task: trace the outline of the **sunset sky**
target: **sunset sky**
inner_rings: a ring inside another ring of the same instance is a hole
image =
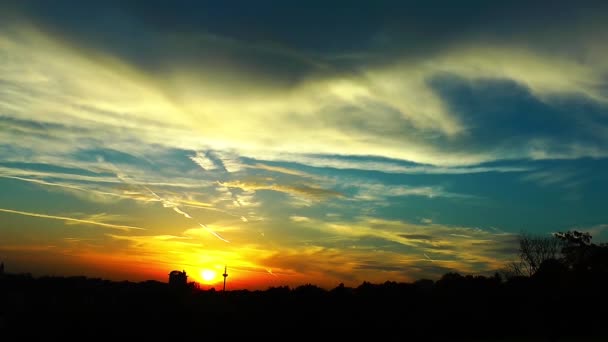
[[[0,258],[8,272],[41,275],[82,275],[117,280],[167,280],[170,270],[184,270],[205,287],[220,287],[225,264],[228,268],[228,289],[265,289],[271,286],[313,283],[326,288],[372,282],[436,279],[447,272],[490,275],[516,256],[516,235],[522,231],[540,234],[576,229],[592,232],[594,242],[608,240],[608,2],[603,2],[455,1],[369,2],[342,1],[103,1],[3,1],[0,7]]]

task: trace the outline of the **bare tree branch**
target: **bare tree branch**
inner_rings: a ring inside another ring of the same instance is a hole
[[[531,276],[536,273],[544,261],[558,258],[563,244],[561,240],[552,236],[542,236],[532,235],[528,233],[521,233],[519,237],[519,260],[507,266],[509,272],[516,276]]]

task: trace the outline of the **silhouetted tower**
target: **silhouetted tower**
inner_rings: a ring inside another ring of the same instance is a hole
[[[225,292],[226,284],[226,279],[228,275],[227,272],[227,268],[225,265],[225,270],[223,276],[224,280],[223,285],[223,292]]]

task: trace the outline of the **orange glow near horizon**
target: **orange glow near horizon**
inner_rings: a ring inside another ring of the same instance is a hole
[[[108,234],[114,243],[127,243],[131,248],[127,251],[115,248],[99,250],[85,241],[70,240],[68,248],[52,248],[37,252],[41,259],[47,260],[47,265],[39,265],[51,269],[58,263],[57,259],[69,257],[76,260],[70,268],[70,274],[75,275],[81,274],[117,281],[142,281],[153,280],[166,283],[171,270],[187,271],[188,281],[197,283],[203,290],[222,290],[224,265],[228,265],[227,269],[226,290],[265,290],[271,287],[288,286],[294,288],[301,285],[312,284],[331,290],[343,282],[346,286],[358,286],[363,280],[379,283],[389,280],[410,281],[416,280],[411,276],[399,270],[369,273],[363,278],[353,278],[340,277],[339,274],[355,274],[357,264],[346,262],[350,260],[363,260],[367,254],[365,250],[351,249],[339,255],[331,250],[326,250],[315,247],[303,248],[298,250],[308,261],[304,263],[294,259],[295,251],[287,249],[273,249],[251,243],[238,246],[234,244],[226,244],[218,240],[204,236],[190,239],[188,233],[181,236],[154,235],[120,236]],[[410,268],[417,260],[403,260],[399,254],[384,253],[384,259],[392,259],[394,263],[401,262],[404,270]],[[466,264],[434,259],[434,263],[443,267],[457,267],[466,271]],[[330,270],[324,266],[323,262],[332,259]],[[489,263],[493,261],[472,255],[470,256]],[[471,238],[463,239],[462,244],[470,243]]]

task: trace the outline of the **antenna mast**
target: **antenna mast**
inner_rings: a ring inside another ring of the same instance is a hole
[[[223,285],[223,292],[225,292],[226,286],[226,278],[228,277],[227,270],[227,266],[225,266],[225,269],[223,275],[224,280]]]

